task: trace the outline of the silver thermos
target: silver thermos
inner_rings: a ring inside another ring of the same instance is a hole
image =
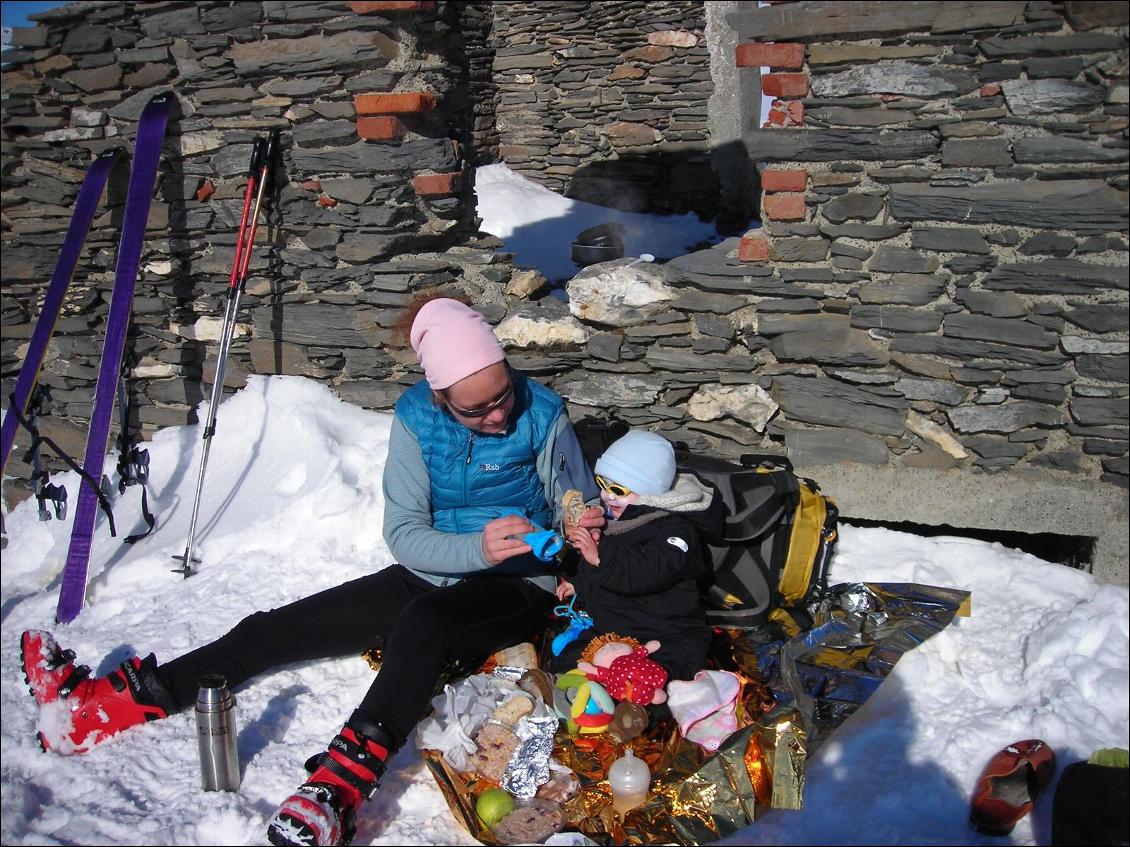
[[[226,678],[216,673],[200,677],[198,694],[195,707],[201,770],[202,786],[205,791],[225,790],[234,791],[239,788],[241,778],[237,745],[237,735],[234,711],[235,699],[228,689]]]

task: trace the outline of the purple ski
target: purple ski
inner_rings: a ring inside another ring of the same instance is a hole
[[[137,134],[115,273],[115,278],[83,466],[90,479],[101,481],[111,419],[143,244],[168,116],[175,99],[170,92],[151,98],[141,114]],[[98,494],[85,479],[80,488],[56,615],[57,622],[66,623],[74,619],[83,608],[90,551],[98,503]]]
[[[76,200],[73,214],[30,341],[28,351],[18,375],[10,404],[22,414],[26,414],[45,354],[63,303],[109,175],[122,149],[116,147],[103,152],[88,168]],[[18,427],[17,415],[9,413],[4,417],[0,439],[0,471],[5,467]]]

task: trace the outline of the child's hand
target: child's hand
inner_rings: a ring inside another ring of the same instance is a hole
[[[583,527],[579,527],[567,533],[567,538],[574,548],[580,553],[587,563],[593,566],[599,566],[600,563],[596,540],[591,535],[596,530],[590,530]]]
[[[556,596],[559,601],[564,601],[575,594],[575,588],[571,583],[565,580],[561,580],[555,591]]]
[[[599,542],[603,529],[607,523],[607,517],[602,507],[598,506],[588,506],[579,523],[579,527],[587,530],[591,538],[595,542]]]

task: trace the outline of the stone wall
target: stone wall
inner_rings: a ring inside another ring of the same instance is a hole
[[[370,408],[389,408],[413,374],[409,356],[389,346],[390,326],[416,291],[439,285],[469,296],[495,322],[526,303],[528,276],[510,283],[511,269],[496,240],[476,234],[470,162],[490,161],[501,150],[521,169],[516,125],[559,133],[541,162],[557,180],[570,175],[596,200],[614,183],[620,200],[634,194],[634,204],[718,206],[705,152],[705,105],[711,79],[702,37],[704,10],[697,2],[529,4],[414,2],[213,2],[75,3],[35,16],[38,26],[15,31],[3,78],[2,365],[5,395],[14,385],[86,164],[109,145],[131,149],[140,109],[156,93],[172,90],[179,106],[169,125],[133,312],[130,348],[134,420],[144,433],[194,421],[196,406],[210,394],[251,142],[272,129],[282,130],[282,155],[255,248],[225,376],[225,389],[238,389],[249,372],[299,374],[330,382],[342,397]],[[82,452],[110,296],[128,169],[123,161],[104,197],[49,349],[41,380],[53,393],[41,430],[75,456]],[[580,358],[567,352],[557,357],[532,356],[531,366],[547,380],[572,368]],[[27,479],[21,433],[6,472]],[[541,114],[513,111],[528,95],[545,108]],[[626,167],[598,178],[591,167],[602,161]],[[522,69],[530,62],[540,81],[527,80]],[[632,185],[654,188],[644,201]]]
[[[766,127],[746,133],[746,147],[761,171],[764,228],[747,234],[740,251],[768,298],[757,304],[757,336],[767,347],[769,366],[783,371],[765,385],[782,405],[778,425],[790,451],[818,459],[944,468],[970,466],[991,473],[1033,465],[1127,486],[1127,10],[1124,4],[1018,2],[889,4],[798,2],[745,11],[729,17],[742,39],[736,59],[774,102]]]
[[[110,145],[132,146],[140,109],[157,92],[172,90],[179,106],[169,125],[133,309],[131,386],[138,424],[146,431],[193,421],[195,405],[209,394],[253,137],[282,129],[282,154],[257,241],[224,383],[235,390],[250,372],[301,374],[333,383],[343,398],[387,409],[399,393],[406,370],[400,352],[383,349],[393,321],[415,290],[452,281],[472,295],[497,287],[510,274],[492,239],[476,239],[471,185],[462,168],[471,137],[470,53],[485,46],[490,24],[484,3],[394,2],[76,3],[37,16],[39,26],[14,31],[18,50],[6,52],[3,79],[3,228],[2,303],[4,395],[12,389],[88,161]],[[112,285],[128,168],[114,175],[91,231],[40,379],[53,393],[41,430],[81,457]],[[27,478],[28,470],[17,447],[6,472]]]
[[[707,17],[702,3],[685,0],[606,2],[493,2],[492,69],[497,119],[487,124],[498,140],[481,135],[477,147],[484,162],[493,153],[517,172],[564,195],[631,211],[698,212],[707,220],[719,212],[718,181],[710,160],[707,101],[713,90],[704,31]]]
[[[744,133],[748,155],[760,172],[762,228],[655,268],[623,262],[588,269],[568,284],[569,316],[525,313],[499,327],[514,346],[555,337],[563,348],[583,344],[587,355],[554,383],[572,404],[601,415],[609,407],[628,420],[714,453],[783,452],[804,472],[822,481],[848,517],[1073,537],[1093,547],[1091,565],[1099,578],[1126,584],[1128,447],[1127,88],[1126,6],[1117,3],[796,3],[742,10],[728,18],[742,39],[733,58],[760,92],[775,98],[765,127]]]

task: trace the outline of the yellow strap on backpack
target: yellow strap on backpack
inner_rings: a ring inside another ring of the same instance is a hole
[[[826,512],[825,498],[810,487],[806,480],[798,479],[800,500],[792,527],[786,563],[781,575],[779,588],[783,605],[792,605],[804,598],[809,588],[812,573],[822,541]]]
[[[775,622],[780,625],[787,638],[800,634],[801,629],[793,617],[785,609],[779,608],[773,608],[768,615],[768,619]]]

